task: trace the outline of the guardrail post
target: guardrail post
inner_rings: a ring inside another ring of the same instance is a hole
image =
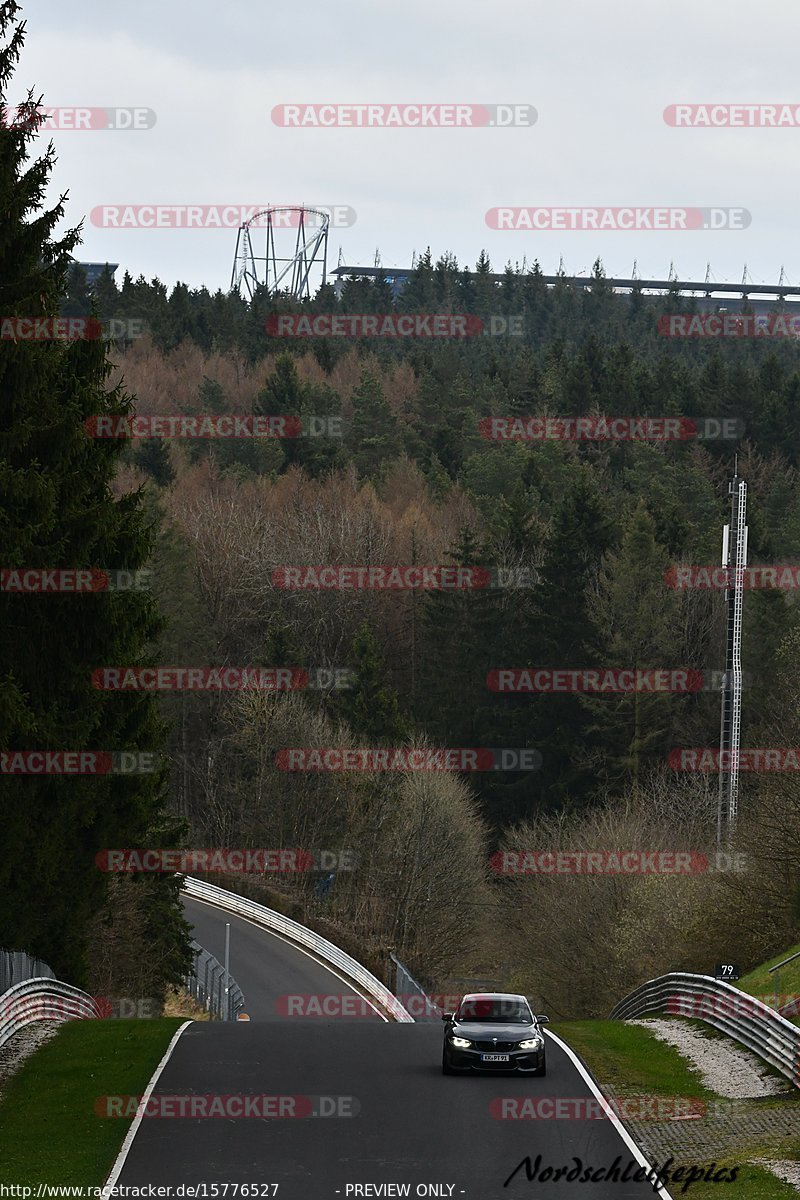
[[[226,922],[225,933],[225,956],[224,960],[225,996],[225,1005],[224,1020],[228,1022],[231,1018],[230,1009],[230,975],[229,971],[230,961],[230,922]]]

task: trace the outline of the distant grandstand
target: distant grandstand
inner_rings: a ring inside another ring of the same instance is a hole
[[[755,313],[770,312],[780,301],[788,307],[800,306],[800,286],[783,282],[783,272],[779,284],[757,284],[745,279],[739,283],[716,282],[708,278],[704,281],[654,280],[635,278],[606,278],[604,282],[616,292],[625,295],[639,290],[643,296],[654,298],[668,293],[708,300],[723,311],[737,312],[746,307]],[[348,266],[339,264],[331,273],[336,280],[335,287],[338,295],[345,280],[349,278],[382,279],[388,283],[395,297],[401,293],[407,281],[415,272],[415,268],[395,268],[379,266]],[[579,288],[592,288],[592,276],[541,275],[544,283],[551,287],[564,280]],[[476,272],[458,272],[472,279],[484,278],[501,283],[506,277],[505,273],[480,275]]]

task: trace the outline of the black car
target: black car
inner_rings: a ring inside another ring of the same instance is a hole
[[[445,1024],[441,1072],[446,1075],[472,1071],[526,1073],[537,1076],[546,1076],[545,1042],[540,1026],[550,1019],[544,1015],[534,1016],[526,998],[520,995],[497,993],[477,993],[464,996],[455,1014],[445,1013],[442,1018]]]

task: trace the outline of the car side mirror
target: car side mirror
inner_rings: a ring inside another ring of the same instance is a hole
[[[536,1021],[540,1024],[544,1024],[549,1023],[549,1016],[542,1014],[536,1016]]]
[[[443,1022],[445,1022],[453,1020],[453,1013],[448,1013],[443,1013],[441,1018]]]

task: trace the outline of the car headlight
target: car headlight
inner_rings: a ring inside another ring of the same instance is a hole
[[[518,1042],[518,1049],[522,1050],[537,1049],[543,1045],[542,1039],[538,1038],[534,1038]]]
[[[453,1045],[458,1048],[467,1048],[471,1047],[472,1043],[468,1040],[454,1035],[451,1039]]]

